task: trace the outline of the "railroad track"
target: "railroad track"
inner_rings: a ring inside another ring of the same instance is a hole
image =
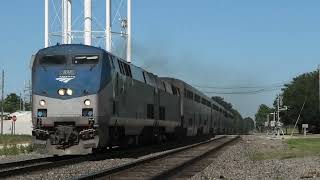
[[[28,160],[22,161],[11,162],[9,163],[0,164],[0,179],[6,177],[19,175],[37,171],[44,170],[52,168],[58,168],[58,167],[70,165],[88,161],[93,161],[110,158],[118,157],[123,155],[129,151],[114,150],[116,151],[111,151],[107,153],[101,153],[85,155],[73,155],[57,156],[53,156],[42,158]]]
[[[41,158],[22,161],[0,164],[0,178],[27,173],[44,169],[47,169],[61,166],[73,164],[82,162],[88,160],[88,156],[60,156],[54,157],[56,156],[50,156],[52,157]]]
[[[172,178],[179,179],[180,176],[176,176],[184,169],[195,164],[200,160],[212,153],[220,149],[231,142],[237,139],[240,136],[223,136],[218,138],[217,138],[176,149],[159,155],[144,159],[131,163],[126,164],[121,166],[108,169],[84,176],[77,177],[76,179],[84,180],[91,179],[115,179],[119,180],[124,179],[131,179],[129,180],[138,179],[168,179]]]
[[[89,155],[83,155],[73,156],[69,155],[65,156],[53,156],[42,158],[13,162],[0,164],[0,179],[6,177],[19,175],[42,170],[53,168],[57,168],[63,166],[75,164],[87,161],[93,161],[111,158],[128,157],[139,157],[148,154],[168,150],[185,146],[189,144],[201,141],[201,139],[197,139],[193,140],[190,140],[190,142],[186,141],[183,143],[171,142],[164,144],[145,147],[141,147],[129,149],[114,149],[108,152],[101,154],[101,153]]]

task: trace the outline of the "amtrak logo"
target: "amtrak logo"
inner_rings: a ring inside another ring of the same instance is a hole
[[[58,81],[65,83],[67,83],[75,78],[76,72],[75,70],[64,70],[60,71],[57,78],[55,79]]]
[[[58,76],[60,77],[56,78],[56,80],[64,83],[67,83],[75,78],[75,76]]]

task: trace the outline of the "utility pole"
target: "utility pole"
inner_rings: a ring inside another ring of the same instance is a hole
[[[3,122],[4,108],[4,70],[2,70],[2,78],[1,93],[1,136],[3,133]]]
[[[20,91],[19,102],[19,110],[22,111],[22,95]]]
[[[31,80],[29,80],[29,85],[28,89],[29,93],[29,102],[30,112],[32,109],[32,87]]]
[[[279,127],[280,123],[280,112],[279,114],[280,110],[279,111],[280,107],[280,93],[277,98],[277,136],[280,136],[280,125]]]
[[[270,119],[269,121],[269,112],[267,115],[267,121],[265,122],[265,126],[267,129],[267,136],[269,133],[270,121],[269,123]]]
[[[29,79],[28,84],[25,80],[25,83],[23,93],[23,111],[26,111],[26,100],[27,102],[29,97],[29,104],[31,109],[32,101],[32,91],[31,82]]]
[[[319,114],[320,112],[320,64],[318,64],[318,88],[319,96],[318,94],[319,98],[318,96],[319,100],[318,102],[319,110]]]
[[[24,85],[23,96],[23,101],[22,110],[25,111],[25,105],[26,97],[25,99],[26,95],[26,90],[27,84],[26,86],[26,81],[24,81]]]
[[[280,107],[280,95],[278,95],[277,102],[277,121],[279,124],[280,120],[280,113],[279,115],[280,109],[279,111]]]

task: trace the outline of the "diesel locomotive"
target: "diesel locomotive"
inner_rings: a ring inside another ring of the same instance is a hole
[[[233,134],[240,133],[242,122],[235,118],[233,114],[198,90],[182,80],[166,77],[159,77],[141,68],[129,63],[114,55],[100,48],[96,47],[78,44],[66,44],[53,46],[39,50],[32,60],[32,98],[33,144],[42,147],[45,153],[57,155],[74,154],[88,154],[95,150],[116,146],[124,146],[150,143],[154,141],[164,141],[171,138],[206,135],[211,134]]]

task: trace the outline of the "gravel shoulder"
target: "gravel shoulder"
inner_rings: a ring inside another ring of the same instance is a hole
[[[27,154],[22,154],[16,155],[4,156],[6,155],[0,156],[0,162],[1,164],[13,162],[20,161],[35,159],[48,157],[50,156],[42,154],[34,153],[31,153]]]
[[[258,160],[254,158],[257,153],[271,154],[275,154],[278,152],[286,151],[288,148],[287,144],[281,139],[272,139],[262,135],[250,135],[246,136],[242,136],[241,140],[238,143],[228,146],[218,153],[212,164],[202,171],[202,172],[195,175],[191,180],[224,179],[247,179],[298,179],[311,178],[320,179],[320,158],[319,156],[296,158],[283,158],[273,157],[263,160]]]

